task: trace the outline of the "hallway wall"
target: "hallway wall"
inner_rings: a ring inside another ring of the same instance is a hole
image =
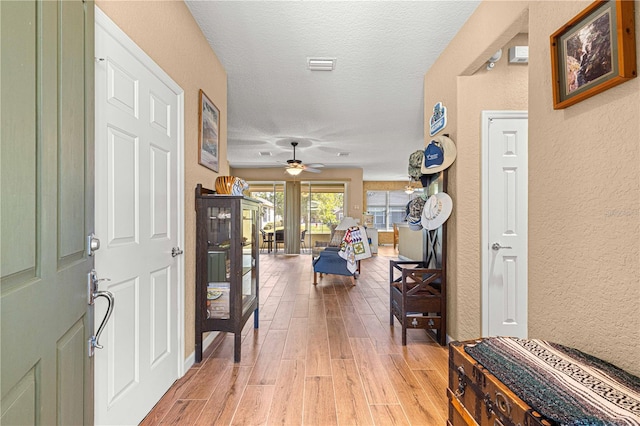
[[[449,133],[457,146],[457,158],[448,171],[448,192],[454,203],[453,213],[447,222],[448,253],[447,264],[448,299],[447,304],[448,327],[447,332],[453,339],[459,340],[476,338],[481,335],[481,253],[480,249],[481,227],[481,160],[480,119],[482,110],[527,110],[527,91],[528,65],[508,64],[508,52],[503,49],[502,58],[491,71],[486,69],[487,60],[499,49],[519,44],[527,45],[527,12],[526,3],[510,2],[483,2],[425,76],[425,139],[428,139],[428,122],[435,103],[442,101],[448,110],[448,124],[442,133]]]
[[[530,156],[529,203],[530,207],[529,320],[531,337],[548,339],[579,348],[640,376],[640,79],[636,78],[565,109],[555,111],[552,107],[549,36],[592,2],[559,2],[551,6],[533,1],[530,7]],[[640,2],[635,1],[636,57],[640,57],[638,37],[640,33]]]
[[[456,339],[479,337],[480,319],[474,306],[480,300],[479,287],[466,288],[471,280],[480,280],[479,245],[475,237],[467,241],[468,231],[479,232],[480,212],[476,202],[461,208],[470,198],[468,185],[481,178],[470,166],[481,158],[474,158],[475,139],[464,136],[461,108],[464,80],[514,34],[529,31],[529,57],[528,107],[529,113],[529,337],[545,339],[574,347],[618,365],[636,375],[640,373],[640,211],[640,80],[634,79],[563,110],[553,110],[549,36],[591,3],[582,1],[484,1],[425,77],[425,112],[429,113],[436,101],[443,101],[450,109],[450,132],[458,144],[458,159],[454,165],[450,191],[456,207],[450,232],[449,273],[455,272],[449,281],[455,295],[450,301],[449,333]],[[635,1],[636,36],[639,32],[640,4]]]
[[[184,182],[185,204],[185,245],[184,249],[185,263],[185,323],[184,334],[185,356],[189,356],[194,351],[195,259],[195,201],[194,190],[197,183],[213,185],[218,174],[198,164],[199,90],[203,90],[220,111],[219,152],[220,164],[219,175],[225,175],[229,173],[227,158],[227,79],[226,72],[207,42],[184,2],[172,1],[119,1],[97,0],[96,4],[184,90],[184,144],[185,178]]]

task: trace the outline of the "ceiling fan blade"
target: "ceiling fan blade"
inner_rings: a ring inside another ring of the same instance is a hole
[[[315,168],[321,168],[325,167],[325,165],[321,163],[310,163],[305,165],[308,167]]]
[[[305,167],[304,171],[314,173],[321,173],[321,170],[312,167],[306,166]]]

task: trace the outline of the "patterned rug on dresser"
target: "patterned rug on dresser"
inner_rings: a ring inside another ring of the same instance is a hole
[[[640,379],[611,364],[577,350],[547,341],[501,337],[483,339],[465,346],[465,351],[536,411],[562,425],[590,426],[640,425]]]

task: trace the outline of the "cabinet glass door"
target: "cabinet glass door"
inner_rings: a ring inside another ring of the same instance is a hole
[[[241,225],[242,239],[242,289],[243,313],[246,307],[252,302],[256,295],[256,259],[258,246],[255,237],[257,230],[257,210],[243,205],[242,210],[242,221]]]
[[[227,207],[223,208],[215,207],[208,208],[207,245],[208,250],[207,257],[207,318],[226,319],[230,318],[230,291],[231,271],[230,267],[231,225],[231,209]]]

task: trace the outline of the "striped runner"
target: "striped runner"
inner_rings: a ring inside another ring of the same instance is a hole
[[[640,379],[606,362],[577,350],[546,341],[503,337],[485,339],[466,345],[464,350],[537,412],[561,425],[594,426],[640,425]]]

